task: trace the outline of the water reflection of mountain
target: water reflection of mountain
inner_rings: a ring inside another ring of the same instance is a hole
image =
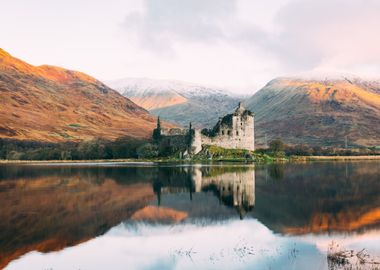
[[[166,212],[164,218],[173,218],[172,222],[186,218],[187,222],[198,219],[218,220],[228,218],[249,217],[255,217],[266,226],[278,233],[301,234],[328,232],[332,231],[357,232],[379,227],[380,219],[380,162],[333,163],[323,163],[275,165],[254,168],[250,166],[212,166],[84,167],[0,166],[0,268],[19,256],[33,250],[45,252],[57,250],[83,242],[102,234],[112,227],[139,214],[140,219],[148,211],[138,212],[147,207],[161,205],[147,210]]]
[[[40,167],[0,167],[1,174],[0,185],[0,201],[1,205],[0,218],[0,270],[12,260],[30,251],[37,250],[43,252],[58,250],[86,241],[104,233],[109,229],[129,217],[136,211],[155,199],[150,182],[137,182],[121,185],[107,175],[101,168],[86,170],[63,168],[50,168],[46,170]],[[6,174],[4,170],[11,173]],[[13,177],[16,173],[17,177]]]
[[[68,246],[72,246],[102,234],[121,222],[132,218],[136,212],[144,208],[156,200],[154,190],[158,179],[163,179],[163,186],[174,188],[184,188],[188,180],[192,178],[191,167],[93,167],[67,166],[63,167],[49,166],[0,166],[0,269],[12,260],[30,251],[37,250],[43,252],[59,250]],[[204,174],[214,180],[225,171],[247,171],[247,168],[227,169],[210,169],[204,168]],[[243,207],[249,207],[243,193],[239,195],[241,199],[232,200],[232,205],[239,203]],[[204,188],[195,185],[189,189],[193,191]],[[227,193],[221,195],[221,199],[228,199]],[[210,182],[208,187],[212,187],[217,182]],[[167,209],[167,213],[172,214],[172,209]],[[201,214],[207,215],[211,213],[207,211]],[[195,200],[201,203],[206,200]],[[239,190],[245,190],[242,185]]]
[[[268,227],[277,232],[293,234],[303,234],[310,233],[363,231],[380,227],[380,162],[352,162],[344,163],[340,162],[334,163],[324,163],[298,164],[276,165],[256,169],[256,204],[254,215]]]
[[[380,181],[378,181],[380,173],[380,162],[362,162],[344,163],[278,164],[254,168],[250,167],[192,167],[162,170],[154,182],[154,189],[160,205],[162,196],[166,196],[165,206],[188,212],[190,218],[221,218],[233,217],[233,213],[222,207],[217,207],[215,203],[202,193],[215,195],[223,205],[237,209],[241,218],[245,215],[255,217],[271,229],[279,233],[298,234],[332,232],[357,232],[380,227]],[[184,198],[185,192],[189,195]]]

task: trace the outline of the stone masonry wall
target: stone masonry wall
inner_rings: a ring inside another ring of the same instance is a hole
[[[190,154],[198,154],[202,149],[202,145],[213,145],[229,149],[244,149],[253,151],[255,149],[254,144],[254,116],[251,112],[246,110],[240,103],[238,107],[233,114],[227,115],[220,119],[211,132],[205,134],[209,135],[202,134],[199,130],[192,129],[190,124],[190,129],[182,129],[178,128],[170,129],[161,129],[158,121],[158,125],[156,130],[159,130],[161,136],[160,143],[161,147],[171,147],[176,150],[188,150]],[[189,137],[193,138],[191,142],[189,142]]]
[[[233,116],[232,121],[232,127],[226,126],[222,126],[219,131],[219,134],[213,137],[209,137],[204,135],[201,136],[202,145],[213,145],[225,148],[254,150],[254,118],[251,116],[246,116],[242,117],[238,116]]]

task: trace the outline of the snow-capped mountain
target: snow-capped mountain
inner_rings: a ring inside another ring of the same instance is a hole
[[[153,114],[161,116],[165,120],[184,126],[191,122],[198,127],[209,127],[215,124],[219,117],[231,112],[244,97],[238,96],[227,90],[190,83],[178,81],[160,80],[141,78],[127,78],[108,82],[106,83],[137,104],[148,110]]]

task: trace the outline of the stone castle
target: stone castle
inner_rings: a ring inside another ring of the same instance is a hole
[[[254,114],[248,110],[245,109],[241,103],[240,103],[233,113],[220,118],[216,125],[211,129],[204,129],[202,130],[194,129],[190,123],[188,128],[177,128],[167,129],[161,128],[160,119],[158,118],[156,129],[153,132],[153,139],[159,143],[161,149],[166,148],[175,151],[183,151],[191,155],[199,153],[202,149],[202,145],[213,145],[228,149],[239,149],[254,150]]]

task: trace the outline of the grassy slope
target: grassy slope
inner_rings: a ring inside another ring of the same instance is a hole
[[[98,137],[113,139],[121,136],[142,137],[149,137],[155,125],[155,118],[145,110],[97,80],[83,73],[50,66],[33,66],[13,57],[6,52],[0,49],[0,94],[1,98],[0,115],[0,137],[17,139],[56,142],[71,140],[83,140]]]
[[[268,140],[279,137],[287,143],[296,144],[304,143],[313,145],[338,146],[344,145],[344,138],[348,135],[348,142],[352,145],[358,145],[371,146],[380,145],[380,86],[374,83],[359,81],[340,80],[332,81],[315,81],[291,79],[274,79],[246,102],[248,108],[256,113],[256,136],[258,145],[263,144],[265,133]]]

